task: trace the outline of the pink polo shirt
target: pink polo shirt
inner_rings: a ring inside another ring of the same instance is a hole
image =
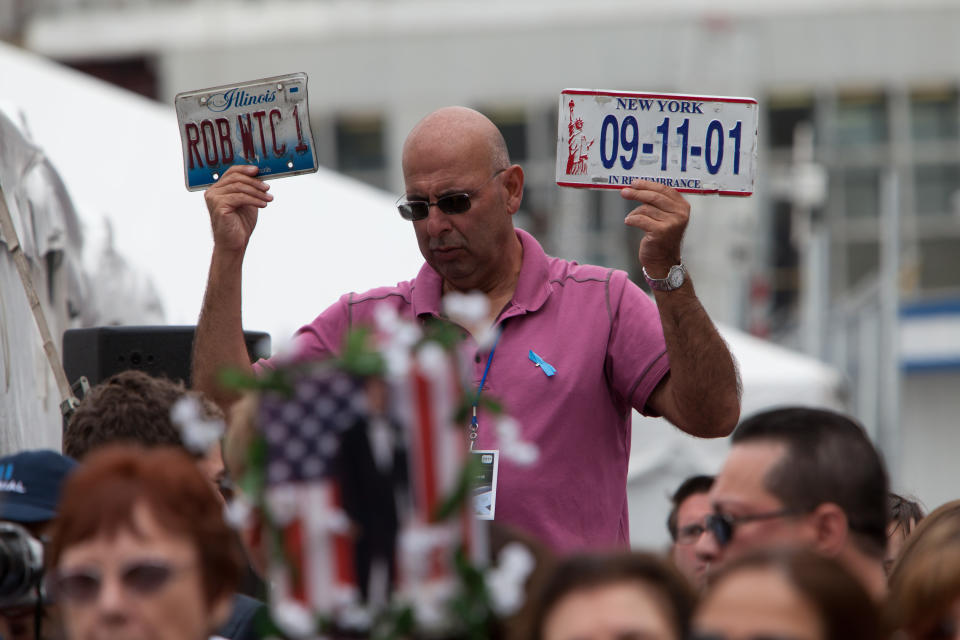
[[[500,401],[506,411],[520,423],[524,440],[532,441],[539,448],[539,459],[531,466],[518,466],[501,455],[495,520],[521,529],[560,551],[621,546],[629,542],[626,482],[631,436],[631,406],[643,412],[649,395],[670,368],[656,305],[623,271],[575,263],[547,256],[532,235],[517,229],[524,251],[516,293],[497,321],[502,329],[483,392]],[[349,293],[297,333],[302,356],[322,358],[339,350],[343,334],[354,324],[372,324],[375,307],[386,302],[407,318],[440,317],[442,278],[426,263],[415,279],[361,294]],[[480,352],[469,334],[464,348],[472,361],[474,390],[480,384],[489,353]],[[480,412],[477,449],[499,449],[492,419]],[[531,349],[557,370],[550,378],[528,358]]]

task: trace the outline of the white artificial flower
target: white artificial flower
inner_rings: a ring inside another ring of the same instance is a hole
[[[498,336],[499,331],[495,326],[491,325],[479,332],[474,336],[478,346],[478,351],[486,352],[493,348]]]
[[[370,628],[373,621],[373,617],[371,613],[367,608],[355,603],[354,603],[340,610],[336,615],[338,626],[343,629],[358,631],[363,631]]]
[[[316,632],[316,622],[311,611],[299,603],[288,599],[282,599],[271,604],[271,612],[273,620],[284,633],[295,638],[305,638],[313,636]]]
[[[402,320],[395,309],[389,305],[380,303],[375,309],[374,313],[376,326],[382,338],[380,351],[385,359],[388,375],[394,377],[402,377],[406,375],[410,366],[411,348],[422,338],[422,332],[415,324]]]
[[[228,525],[237,530],[245,529],[249,523],[253,508],[252,504],[243,494],[236,492],[232,499],[224,506],[224,519]]]
[[[487,589],[490,594],[494,611],[501,616],[510,616],[522,607],[525,597],[525,582],[535,567],[535,559],[527,547],[517,542],[513,542],[506,545],[501,551],[498,557],[498,564],[485,575]]]
[[[324,522],[328,530],[333,533],[344,534],[348,533],[351,529],[351,522],[347,514],[343,510],[335,508],[328,508],[324,515]]]
[[[427,375],[433,377],[441,377],[447,374],[449,365],[446,353],[440,345],[434,342],[428,342],[419,349],[416,356],[422,371]]]
[[[285,526],[298,516],[300,509],[299,510],[300,497],[298,493],[290,487],[284,486],[278,486],[267,489],[266,500],[270,516],[274,523],[281,527]]]
[[[529,466],[535,463],[539,456],[539,449],[532,443],[521,439],[519,423],[509,416],[500,415],[495,424],[500,452],[503,457],[520,466]]]
[[[467,327],[471,327],[485,323],[489,314],[489,301],[484,294],[475,291],[466,294],[455,292],[451,292],[444,296],[442,301],[444,313],[453,321]]]
[[[184,395],[171,406],[171,421],[179,427],[181,438],[186,448],[193,453],[199,455],[205,455],[213,445],[219,441],[224,431],[224,424],[222,420],[204,417],[200,400],[192,395]]]
[[[426,632],[442,630],[450,625],[450,615],[447,608],[447,603],[457,594],[457,584],[451,579],[433,581],[429,584],[425,584],[410,593],[409,601],[413,609],[417,627]]]

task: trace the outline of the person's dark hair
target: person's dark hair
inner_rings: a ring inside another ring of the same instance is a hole
[[[111,445],[94,452],[71,475],[64,485],[46,559],[49,570],[55,570],[66,549],[102,534],[113,535],[122,528],[136,532],[134,507],[144,503],[162,527],[173,533],[186,537],[196,546],[207,604],[234,592],[239,584],[243,557],[234,533],[223,519],[223,507],[190,456],[181,449],[166,447],[147,449],[137,446]]]
[[[782,443],[787,448],[783,458],[768,473],[765,479],[766,489],[782,501],[785,507],[800,512],[810,512],[823,503],[835,503],[845,514],[857,548],[871,557],[882,558],[886,547],[888,477],[882,460],[863,428],[849,417],[829,410],[809,408],[784,408],[759,413],[743,421],[732,434],[733,445],[759,441]]]
[[[895,493],[891,492],[888,495],[888,509],[889,523],[894,525],[894,531],[901,530],[905,536],[910,534],[917,525],[925,516],[924,512],[918,501],[913,500]]]
[[[667,519],[667,528],[674,543],[677,539],[678,533],[678,511],[681,504],[692,495],[705,494],[709,492],[714,482],[714,476],[706,475],[697,475],[686,478],[678,487],[670,498],[672,506]]]
[[[889,578],[890,594],[886,611],[891,629],[906,631],[909,637],[922,637],[927,632],[936,628],[940,617],[947,612],[960,595],[960,500],[954,500],[938,507],[920,522],[904,543]]]
[[[854,577],[836,560],[803,548],[786,549],[761,549],[752,551],[725,564],[709,576],[707,593],[702,602],[709,600],[711,592],[719,588],[725,580],[745,571],[769,569],[778,572],[818,614],[824,640],[880,640],[886,637],[878,608],[860,581]]]
[[[571,593],[617,584],[634,583],[650,587],[662,596],[662,603],[670,608],[665,614],[673,626],[678,638],[686,638],[690,627],[690,620],[696,600],[695,594],[688,582],[675,568],[662,558],[653,554],[633,552],[620,552],[604,554],[588,554],[571,556],[557,565],[538,594],[532,611],[529,637],[535,640],[542,640],[546,619],[560,601]]]
[[[63,453],[80,461],[92,451],[107,444],[123,442],[145,446],[183,446],[179,430],[171,421],[170,410],[176,402],[189,393],[181,383],[160,377],[154,377],[137,370],[129,370],[114,375],[91,389],[83,399],[67,425],[63,437]],[[221,415],[218,408],[209,401],[203,401],[204,411],[211,417]]]

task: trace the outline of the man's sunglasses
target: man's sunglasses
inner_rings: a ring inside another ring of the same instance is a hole
[[[724,547],[730,543],[735,533],[736,527],[744,523],[795,515],[799,512],[794,509],[784,509],[777,511],[764,513],[735,516],[718,512],[705,516],[705,527],[714,537],[719,547]]]
[[[440,197],[435,203],[423,200],[406,200],[397,203],[398,211],[403,218],[410,221],[418,221],[428,218],[430,206],[436,206],[445,214],[461,214],[467,212],[471,207],[471,198],[478,193],[498,175],[507,169],[499,169],[488,180],[471,192],[455,193]]]
[[[48,583],[54,598],[77,604],[90,604],[98,598],[103,581],[102,571],[91,568],[57,571]],[[120,572],[120,581],[124,588],[139,596],[149,596],[161,590],[181,567],[175,567],[167,562],[156,560],[144,560],[127,564]]]

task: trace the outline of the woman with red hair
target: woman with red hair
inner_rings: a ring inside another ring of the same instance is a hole
[[[222,518],[222,505],[190,457],[180,450],[114,446],[91,454],[65,484],[48,556],[51,590],[60,603],[69,637],[73,638],[121,637],[133,640],[144,638],[190,640],[205,640],[229,612],[231,599],[239,581],[242,556],[233,534]]]

